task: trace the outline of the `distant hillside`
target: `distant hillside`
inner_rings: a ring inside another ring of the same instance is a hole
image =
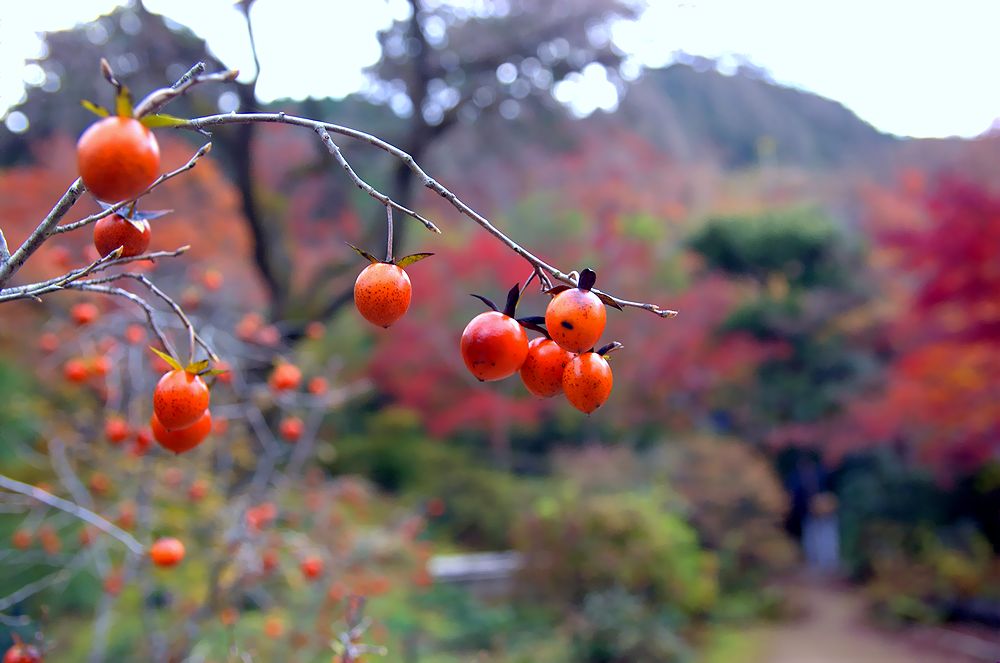
[[[709,67],[695,67],[685,64],[676,64],[663,69],[648,70],[628,90],[615,119],[624,121],[637,132],[681,161],[713,159],[728,167],[748,166],[764,159],[786,164],[816,167],[844,165],[883,151],[898,140],[880,132],[839,103],[813,94],[777,85],[747,71],[728,77]]]

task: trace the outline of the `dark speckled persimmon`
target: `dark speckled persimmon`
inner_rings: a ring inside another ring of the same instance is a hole
[[[613,381],[612,371],[609,363],[605,357],[595,352],[587,352],[572,359],[565,367],[562,380],[562,387],[567,399],[574,407],[583,412],[589,414],[605,403],[612,391]]]
[[[558,294],[550,301],[545,314],[546,329],[553,340],[563,348],[571,352],[584,352],[594,347],[604,330],[606,322],[606,310],[602,301],[591,291],[572,288]]]
[[[471,373],[481,381],[491,381],[503,379],[518,371],[524,363],[528,353],[528,342],[525,330],[516,320],[498,311],[488,311],[473,318],[464,330],[460,345],[462,357]]]
[[[210,398],[208,388],[201,377],[181,369],[169,371],[162,376],[155,388],[153,396],[153,409],[158,420],[168,431],[187,427],[199,420],[208,408]]]
[[[171,430],[166,429],[154,413],[151,418],[150,425],[154,437],[161,446],[177,454],[185,452],[196,447],[204,441],[211,431],[212,427],[211,411],[205,410],[199,419],[187,427]]]
[[[387,328],[405,314],[410,304],[412,291],[410,279],[401,267],[389,263],[377,262],[369,265],[359,275],[354,286],[354,295],[356,307],[364,318],[375,325]]]
[[[532,340],[528,346],[528,354],[520,370],[520,376],[525,386],[533,395],[543,398],[548,398],[559,394],[562,390],[562,379],[566,364],[573,358],[572,354],[561,347],[550,339],[540,337]]]

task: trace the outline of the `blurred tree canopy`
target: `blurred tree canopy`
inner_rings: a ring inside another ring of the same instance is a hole
[[[471,122],[481,115],[514,117],[522,107],[544,109],[550,114],[564,112],[551,96],[553,85],[594,62],[603,64],[614,78],[622,55],[610,42],[606,26],[612,19],[636,16],[637,4],[623,0],[588,0],[584,2],[525,0],[474,10],[412,0],[410,18],[396,22],[380,35],[384,56],[370,71],[371,85],[363,105],[387,106],[398,116],[383,135],[422,162],[434,144],[461,119]],[[321,195],[314,195],[303,219],[289,220],[293,197],[335,166],[316,140],[304,137],[295,152],[313,153],[312,163],[274,172],[261,150],[271,142],[258,136],[258,126],[247,124],[216,132],[213,139],[235,183],[252,241],[253,257],[270,302],[272,318],[301,322],[284,327],[289,339],[299,336],[304,319],[329,317],[350,300],[356,259],[347,252],[315,266],[307,279],[298,267],[309,248],[292,229],[297,223],[328,223],[330,205],[343,207],[348,182]],[[76,29],[45,34],[46,54],[37,61],[39,85],[29,88],[25,102],[17,107],[29,117],[30,130],[21,136],[5,133],[2,149],[7,165],[27,158],[29,141],[58,131],[78,135],[92,119],[75,104],[51,104],[53,93],[64,99],[95,99],[110,90],[99,74],[98,60],[105,56],[122,79],[139,93],[171,83],[196,62],[204,60],[210,69],[226,68],[197,36],[169,19],[152,13],[137,1]],[[256,79],[223,89],[199,90],[170,106],[172,115],[193,116],[237,108],[242,111],[266,110],[256,97]],[[364,175],[402,205],[412,205],[412,175],[406,165],[393,163],[388,177]],[[363,247],[381,244],[382,223],[370,224],[357,240]],[[324,103],[308,101],[280,104],[289,113],[325,110]],[[409,222],[397,223],[397,242],[402,242]],[[356,111],[336,121],[357,120],[367,115]],[[252,1],[237,4],[252,19]],[[369,130],[364,120],[356,125]]]
[[[775,438],[789,436],[781,442],[813,443],[812,434],[788,425],[818,422],[838,411],[846,393],[860,374],[866,351],[856,354],[835,323],[838,316],[860,305],[867,298],[860,285],[862,254],[843,226],[814,208],[798,208],[748,216],[711,218],[689,238],[689,246],[704,258],[708,267],[738,277],[751,279],[757,286],[758,294],[738,307],[720,329],[721,333],[743,333],[780,345],[781,352],[758,365],[756,386],[747,392],[750,403],[744,422],[758,439],[765,434]]]
[[[764,286],[773,278],[781,278],[792,288],[841,287],[848,283],[851,270],[848,239],[841,225],[837,224],[824,212],[815,208],[767,211],[753,216],[722,216],[709,218],[689,239],[690,247],[703,256],[711,267],[732,275],[751,277]]]

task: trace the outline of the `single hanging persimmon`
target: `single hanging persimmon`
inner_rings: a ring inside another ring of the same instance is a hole
[[[412,295],[412,288],[410,280],[404,268],[431,255],[430,253],[418,253],[395,260],[380,261],[371,254],[356,247],[350,247],[371,263],[358,275],[354,288],[354,298],[357,309],[366,320],[380,327],[387,328],[403,316],[409,308]]]
[[[33,536],[27,529],[16,529],[12,535],[11,539],[13,547],[19,550],[24,550],[31,546]]]
[[[151,235],[150,225],[146,218],[131,219],[117,214],[113,214],[98,220],[94,227],[93,239],[95,248],[102,257],[106,257],[116,249],[122,247],[121,257],[132,257],[144,253],[149,246]]]
[[[150,348],[172,368],[161,377],[155,388],[153,396],[153,409],[156,418],[165,430],[176,430],[186,428],[199,421],[206,412],[210,401],[209,389],[199,374],[208,368],[208,361],[196,363],[183,368],[173,357],[152,348]]]
[[[323,559],[315,555],[309,555],[300,561],[300,569],[306,579],[313,580],[322,575],[325,565]]]
[[[547,398],[552,397],[562,392],[562,382],[565,366],[573,359],[574,355],[563,348],[549,338],[541,337],[529,341],[527,357],[520,369],[520,376],[526,388],[534,395],[541,398]]]
[[[462,334],[460,345],[461,354],[468,369],[479,381],[494,381],[508,377],[520,369],[528,355],[528,342],[525,330],[521,323],[513,317],[519,296],[519,283],[508,292],[507,302],[503,311],[499,311],[494,303],[484,297],[473,295],[485,303],[493,310],[479,314],[469,322]]]
[[[283,418],[279,425],[279,432],[282,438],[287,442],[292,443],[296,442],[300,439],[304,429],[304,424],[301,418],[294,416]]]
[[[153,183],[159,174],[160,162],[159,146],[153,133],[138,120],[131,117],[111,116],[98,121],[89,127],[81,136],[77,144],[77,161],[79,172],[85,186],[99,200],[112,203],[135,198]]]
[[[281,361],[275,365],[269,378],[268,383],[272,390],[280,392],[294,390],[298,388],[301,382],[302,376],[301,370],[293,364],[283,361]]]
[[[308,393],[318,396],[325,394],[329,389],[329,383],[327,379],[321,376],[317,376],[310,379],[307,386]]]
[[[208,388],[200,376],[191,373],[183,369],[175,369],[164,374],[156,386],[153,399],[154,411],[160,423],[168,430],[176,430],[189,426],[199,419],[207,410],[210,399]]]
[[[63,371],[64,376],[67,381],[77,384],[85,382],[89,375],[87,364],[82,358],[71,358],[64,364]]]
[[[112,415],[107,418],[105,422],[104,431],[106,439],[112,444],[118,445],[122,443],[131,436],[131,431],[126,419],[118,415]]]
[[[185,555],[185,548],[183,543],[179,539],[172,537],[166,537],[156,540],[149,549],[149,555],[153,564],[160,567],[171,567],[175,566],[181,562]]]
[[[546,309],[545,324],[550,337],[563,348],[571,352],[579,353],[584,352],[594,347],[603,332],[606,322],[606,309],[600,298],[591,290],[596,280],[596,273],[589,269],[584,269],[580,274],[577,288],[562,286],[554,288],[549,292],[556,293]]]
[[[620,343],[614,342],[596,351],[582,353],[570,361],[565,367],[562,380],[562,387],[568,401],[577,409],[588,414],[593,412],[607,401],[613,386],[613,375],[606,354],[621,347]]]
[[[191,450],[201,444],[212,431],[212,420],[210,410],[205,410],[195,422],[186,427],[175,429],[168,429],[160,422],[155,413],[151,416],[150,425],[153,437],[162,447],[177,454]]]
[[[75,324],[82,326],[90,324],[97,320],[100,316],[100,312],[97,306],[91,302],[80,302],[71,307],[70,314]]]

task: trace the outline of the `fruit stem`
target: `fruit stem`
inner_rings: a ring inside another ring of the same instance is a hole
[[[393,263],[393,222],[392,207],[386,204],[387,222],[387,242],[386,263]]]
[[[578,288],[585,291],[590,291],[596,282],[596,274],[593,270],[586,268],[580,272],[577,283],[578,283]]]

